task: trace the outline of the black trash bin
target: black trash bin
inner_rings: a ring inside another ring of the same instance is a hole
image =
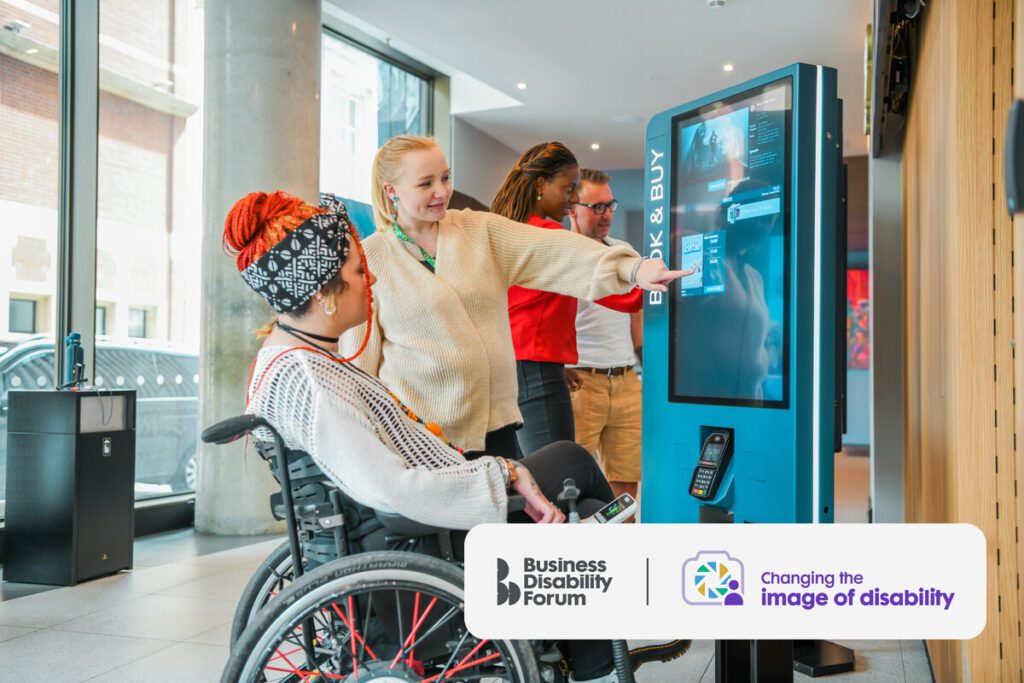
[[[60,585],[71,585],[133,567],[135,448],[135,390],[96,391],[9,391],[8,404],[6,519],[3,577],[6,581]]]

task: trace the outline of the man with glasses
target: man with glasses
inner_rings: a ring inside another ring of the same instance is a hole
[[[636,498],[641,469],[641,385],[633,367],[639,360],[642,329],[642,291],[638,289],[621,298],[621,306],[609,307],[607,300],[600,304],[579,300],[576,321],[578,364],[566,372],[570,387],[577,386],[572,395],[577,442],[596,456],[616,496],[626,492]],[[569,208],[572,230],[608,246],[630,245],[609,236],[613,216],[618,205],[610,186],[610,176],[598,170],[581,169],[578,202]]]

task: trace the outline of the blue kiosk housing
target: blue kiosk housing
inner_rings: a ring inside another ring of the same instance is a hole
[[[845,291],[845,170],[842,164],[842,121],[834,68],[796,64],[656,115],[647,128],[645,172],[645,253],[688,273],[665,293],[647,292],[644,329],[642,518],[644,522],[831,522],[833,518],[833,455],[841,441],[845,363],[845,317],[840,312]]]

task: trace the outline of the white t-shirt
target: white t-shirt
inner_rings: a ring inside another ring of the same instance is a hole
[[[576,365],[570,367],[605,368],[631,366],[637,363],[631,336],[630,314],[612,310],[594,302],[579,300],[576,321],[578,361]],[[629,243],[606,236],[603,242],[609,246],[623,246],[630,247]]]

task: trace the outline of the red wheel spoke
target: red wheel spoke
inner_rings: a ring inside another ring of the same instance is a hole
[[[464,660],[454,667],[444,675],[444,679],[448,679],[452,675],[459,672],[485,663],[501,657],[499,652],[494,653],[468,662]],[[438,675],[422,680],[422,683],[431,683],[442,680]]]
[[[353,607],[353,601],[352,596],[349,596],[347,602],[348,620],[350,630],[353,634],[350,639],[355,680],[358,681],[359,675],[359,665],[357,651],[356,633],[354,629],[354,621],[352,617]]]
[[[280,650],[276,650],[280,656],[291,669],[289,670],[281,670],[300,675],[299,676],[308,683],[311,680],[291,662],[286,653],[281,653]],[[314,672],[307,672],[314,676]],[[265,669],[270,667],[264,667]]]
[[[374,661],[378,659],[370,647],[354,627],[354,625],[351,620],[346,618],[336,603],[332,603],[332,606],[337,615],[348,628],[352,635],[353,641],[357,640],[365,646],[367,652]]]
[[[267,662],[271,662],[285,657],[300,651],[304,648],[298,647],[286,653],[281,653],[278,649],[278,653]]]
[[[437,597],[434,597],[429,604],[423,614],[418,620],[414,618],[414,623],[410,634],[406,639],[391,665],[392,670],[396,666],[397,662],[401,659],[406,649],[410,644],[415,642],[415,636],[419,628],[425,620],[437,602]],[[418,608],[419,593],[417,593],[417,607]]]
[[[489,641],[485,640],[482,640],[452,669],[445,674],[445,679],[451,674],[464,669],[467,668],[466,662],[472,657]],[[438,678],[440,676],[435,676],[431,679],[427,679],[422,683],[428,683],[433,680]]]
[[[418,625],[418,619],[421,593],[417,590],[415,597],[413,623]],[[412,666],[414,659],[414,648],[410,647],[408,660],[408,665]],[[411,643],[415,643],[414,637],[418,628],[415,625],[410,635]],[[395,667],[393,663],[391,668]]]

